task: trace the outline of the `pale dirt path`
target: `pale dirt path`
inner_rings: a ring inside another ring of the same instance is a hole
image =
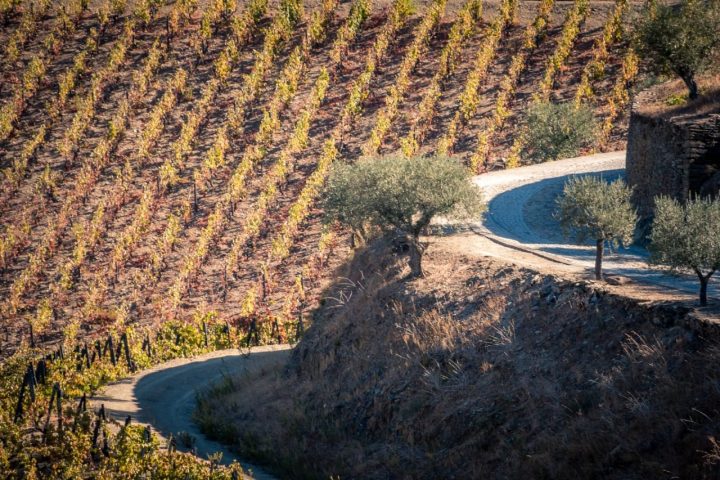
[[[107,386],[92,399],[93,408],[97,410],[103,403],[109,415],[121,422],[130,414],[133,423],[147,424],[163,438],[163,444],[170,434],[176,437],[178,432],[187,432],[195,437],[195,454],[205,459],[209,453],[223,452],[223,463],[228,463],[234,459],[240,461],[244,469],[251,472],[251,478],[259,480],[271,480],[276,478],[256,466],[243,461],[223,445],[205,438],[192,420],[196,392],[206,389],[210,384],[221,379],[224,373],[236,376],[241,373],[254,374],[280,367],[288,357],[291,347],[287,345],[273,345],[252,348],[249,352],[236,349],[221,350],[192,358],[169,361]]]
[[[621,151],[562,160],[506,170],[495,171],[474,177],[473,181],[483,190],[489,209],[481,222],[470,225],[470,231],[429,240],[436,246],[474,255],[494,257],[543,272],[570,275],[587,279],[592,277],[595,248],[593,244],[578,246],[565,239],[552,215],[555,199],[561,192],[564,184],[571,175],[593,174],[612,179],[624,176],[625,152]],[[650,299],[695,301],[699,285],[694,275],[673,276],[647,264],[647,251],[637,246],[606,255],[603,266],[606,274],[621,276],[633,284],[622,286],[627,295]],[[712,279],[708,294],[716,299],[719,295],[717,279]]]

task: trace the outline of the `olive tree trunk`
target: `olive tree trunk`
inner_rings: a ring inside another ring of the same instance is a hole
[[[696,268],[695,271],[699,279],[700,283],[700,289],[699,294],[700,306],[707,306],[707,289],[709,281],[713,274],[714,274],[715,270],[711,270],[707,275],[703,275],[701,271]]]
[[[699,97],[698,86],[693,73],[687,72],[680,72],[680,75],[688,90],[689,100],[694,100]]]
[[[598,239],[596,242],[596,247],[595,270],[595,280],[602,280],[602,265],[604,249],[604,240]]]
[[[408,242],[409,252],[409,264],[411,271],[410,278],[424,277],[424,271],[422,265],[422,259],[425,248],[420,242],[418,237],[411,237]]]

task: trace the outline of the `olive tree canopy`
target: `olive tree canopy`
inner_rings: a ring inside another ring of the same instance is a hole
[[[720,267],[720,199],[700,198],[688,201],[684,206],[675,200],[665,197],[660,197],[655,200],[655,217],[650,236],[651,263],[664,264],[675,270],[690,270],[696,273],[701,283],[700,294],[700,305],[707,305],[707,286],[711,277]]]
[[[636,25],[636,46],[641,53],[651,61],[650,66],[659,74],[671,73],[680,77],[687,86],[690,100],[698,98],[698,88],[695,76],[710,67],[717,61],[720,47],[720,0],[683,0],[679,5],[660,4],[651,6],[649,11],[639,19]]]
[[[328,218],[346,224],[362,235],[366,236],[366,225],[387,233],[400,233],[407,242],[410,255],[410,265],[413,277],[423,275],[421,262],[424,247],[418,238],[434,217],[440,216],[454,220],[479,219],[484,209],[481,192],[472,184],[468,170],[455,159],[444,157],[428,157],[406,158],[399,156],[386,156],[378,158],[363,159],[354,164],[341,164],[334,167],[328,182],[324,199],[324,208]]]
[[[571,177],[564,187],[563,194],[558,198],[556,215],[566,236],[574,234],[579,244],[591,239],[596,242],[595,278],[602,279],[602,265],[604,246],[607,241],[615,248],[619,244],[626,245],[631,242],[637,219],[637,214],[630,201],[632,191],[621,178],[609,183],[601,178],[591,176]]]

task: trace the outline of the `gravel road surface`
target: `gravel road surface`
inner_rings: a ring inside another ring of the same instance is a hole
[[[244,371],[251,374],[279,367],[288,357],[291,347],[287,345],[274,345],[252,348],[249,353],[235,349],[218,351],[188,359],[178,359],[157,366],[105,387],[92,401],[93,407],[97,409],[104,403],[107,413],[120,422],[130,415],[134,423],[149,424],[165,441],[171,434],[176,437],[179,432],[187,432],[195,438],[195,453],[203,458],[214,452],[223,452],[223,463],[229,463],[235,459],[241,462],[245,470],[251,472],[251,477],[258,480],[270,480],[276,478],[258,467],[243,461],[223,445],[205,438],[192,421],[192,413],[195,407],[196,392],[206,389],[210,384],[221,379],[223,374],[230,373],[234,375]]]
[[[609,180],[624,177],[625,151],[619,151],[556,161],[512,169],[491,172],[474,177],[474,182],[483,190],[489,208],[482,222],[471,225],[471,231],[443,238],[438,243],[469,253],[496,257],[541,271],[578,274],[590,276],[594,266],[595,245],[591,242],[586,245],[577,245],[563,236],[559,224],[553,217],[556,197],[562,192],[564,183],[573,175],[598,175]],[[606,274],[618,276],[635,284],[656,287],[656,293],[664,291],[669,299],[693,300],[700,286],[695,275],[670,275],[663,269],[649,266],[647,262],[648,252],[642,248],[634,246],[606,254],[603,266]],[[719,298],[718,280],[714,277],[709,288],[709,297]]]

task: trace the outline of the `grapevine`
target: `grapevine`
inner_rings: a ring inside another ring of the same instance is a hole
[[[27,104],[27,100],[35,94],[42,82],[52,57],[59,53],[65,40],[74,32],[75,26],[74,18],[79,19],[85,8],[84,0],[76,0],[72,8],[72,14],[68,14],[64,6],[60,9],[53,28],[43,42],[44,48],[42,52],[33,56],[28,62],[17,88],[13,93],[11,100],[0,108],[0,141],[5,140],[12,132],[18,119]]]
[[[503,124],[510,114],[509,105],[521,75],[525,69],[527,61],[531,53],[537,46],[537,40],[547,26],[547,20],[554,4],[554,0],[543,0],[540,4],[535,21],[527,27],[521,48],[512,58],[508,72],[500,82],[500,89],[491,118],[487,127],[479,133],[477,150],[470,159],[470,170],[477,173],[484,164],[488,154],[491,140],[496,132]]]
[[[126,123],[130,108],[129,97],[117,111],[109,123],[105,138],[97,145],[89,159],[83,164],[75,181],[75,188],[65,199],[56,217],[48,223],[42,235],[40,245],[30,254],[27,266],[13,282],[10,289],[11,293],[8,299],[3,304],[4,313],[15,314],[20,304],[22,295],[44,266],[49,256],[55,251],[59,237],[62,232],[71,219],[75,205],[81,200],[87,196],[97,181],[101,170],[109,161],[110,153]],[[116,68],[116,64],[124,58],[127,46],[123,43],[113,48],[108,67]],[[124,36],[125,42],[133,36],[133,22],[129,20],[126,24]],[[149,55],[147,65],[158,62],[157,55]],[[156,69],[156,64],[151,70]]]
[[[363,148],[364,155],[369,156],[377,153],[381,146],[385,136],[392,126],[392,122],[398,111],[401,102],[410,85],[410,77],[421,56],[425,54],[429,46],[429,39],[432,32],[439,22],[445,10],[446,0],[436,0],[427,10],[421,23],[416,28],[413,43],[409,46],[402,63],[394,84],[385,98],[385,105],[378,115],[375,126],[371,132],[370,137]]]
[[[487,28],[485,32],[485,41],[479,50],[474,62],[473,68],[469,74],[460,98],[460,104],[446,132],[440,139],[436,149],[438,154],[445,155],[451,153],[455,144],[459,130],[475,113],[480,102],[479,89],[486,76],[506,26],[511,22],[517,9],[517,0],[503,0],[500,7],[500,11],[494,21]],[[411,152],[419,148],[411,138],[405,142],[404,148],[407,152]]]
[[[268,144],[272,139],[272,134],[280,127],[279,116],[280,109],[287,104],[296,90],[312,45],[322,40],[325,34],[324,30],[328,19],[338,4],[335,0],[326,0],[307,27],[305,41],[293,51],[275,86],[275,94],[263,114],[263,119],[252,145],[246,149],[238,166],[233,173],[229,182],[226,193],[210,215],[208,221],[191,253],[184,258],[180,271],[167,296],[170,300],[170,307],[173,311],[179,304],[191,276],[200,268],[208,254],[210,246],[224,228],[227,220],[225,210],[244,193],[245,180],[254,167],[263,157]],[[254,90],[251,81],[244,84]],[[321,90],[324,96],[325,86]],[[209,154],[214,154],[212,148]],[[205,167],[209,164],[206,160]]]
[[[627,51],[623,59],[621,67],[621,71],[614,84],[607,102],[608,113],[602,123],[597,142],[597,148],[601,149],[606,146],[618,117],[624,110],[630,100],[629,88],[635,79],[639,71],[639,60],[637,55],[632,47],[628,47]]]
[[[440,54],[439,65],[418,107],[416,114],[413,119],[409,133],[399,142],[404,155],[410,157],[417,153],[433,119],[442,91],[442,84],[445,79],[452,74],[464,40],[470,36],[482,15],[482,0],[468,0],[463,6],[451,28],[448,40]]]
[[[46,118],[35,134],[23,145],[19,157],[13,160],[11,166],[3,170],[5,183],[3,186],[6,193],[11,193],[18,187],[25,175],[30,161],[35,155],[40,146],[45,142],[47,132],[63,111],[70,95],[76,84],[78,77],[86,70],[89,55],[97,50],[98,31],[93,29],[86,41],[85,46],[74,58],[71,66],[66,69],[58,78],[58,92],[56,96],[46,102],[45,106]]]
[[[20,20],[20,24],[11,36],[5,49],[3,55],[7,63],[11,64],[17,61],[27,40],[34,35],[38,28],[41,20],[48,11],[52,3],[50,0],[40,0],[36,3],[25,6]]]
[[[175,105],[179,94],[186,89],[187,74],[181,68],[169,82],[165,93],[153,110],[139,141],[136,159],[141,166],[149,157],[151,148],[163,130],[165,118]],[[122,233],[111,254],[110,270],[117,278],[118,270],[131,251],[131,247],[140,239],[150,220],[152,206],[157,192],[147,190],[136,210],[133,221]],[[113,205],[113,210],[117,211],[125,202],[124,193],[126,186],[134,178],[136,169],[127,161],[123,177],[118,178],[108,197]],[[92,312],[101,301],[107,288],[107,278],[96,277],[96,282],[90,287],[84,310],[86,314]],[[257,10],[253,10],[253,15],[245,15],[246,24],[243,28],[236,24],[236,28],[251,29],[258,19]],[[71,260],[64,267],[63,278],[70,278],[79,265]],[[202,98],[214,96],[216,84],[211,82],[206,88]],[[136,81],[140,87],[147,88],[148,83],[146,75],[136,75]],[[233,40],[229,40],[229,46],[224,51],[237,48]],[[201,108],[207,108],[209,101],[200,101]],[[75,248],[84,248],[83,244],[77,243]],[[169,247],[161,244],[160,252]],[[97,209],[105,208],[102,202]],[[69,279],[64,285],[71,285]],[[172,230],[169,234],[176,235]],[[60,288],[64,288],[61,282]]]
[[[535,105],[549,100],[554,84],[557,72],[562,68],[570,54],[576,39],[580,31],[580,27],[586,16],[589,8],[588,0],[576,0],[572,8],[568,13],[565,20],[560,38],[552,55],[548,60],[538,92],[534,92],[531,102]],[[515,137],[507,161],[507,167],[512,168],[518,166],[520,162],[520,154],[525,145],[526,131],[522,129]]]
[[[410,11],[408,3],[404,0],[396,0],[386,22],[367,55],[364,69],[350,87],[350,95],[343,109],[339,122],[324,143],[322,152],[313,172],[306,181],[301,192],[290,208],[286,219],[271,242],[272,247],[269,260],[261,264],[258,269],[267,273],[262,278],[267,278],[268,265],[274,260],[281,261],[289,255],[291,246],[301,224],[310,212],[310,207],[322,188],[330,167],[339,155],[338,147],[344,130],[352,125],[362,111],[362,103],[367,96],[371,81],[379,63],[386,53],[391,41],[403,24]],[[249,289],[242,303],[255,303],[257,296],[256,292],[260,286]]]
[[[602,34],[596,41],[593,46],[593,53],[592,60],[584,67],[574,100],[576,105],[580,105],[584,101],[592,98],[595,94],[591,85],[592,80],[600,79],[604,74],[609,53],[609,47],[615,43],[622,35],[622,20],[628,9],[629,4],[627,0],[616,0],[615,6],[613,12],[604,25]]]

